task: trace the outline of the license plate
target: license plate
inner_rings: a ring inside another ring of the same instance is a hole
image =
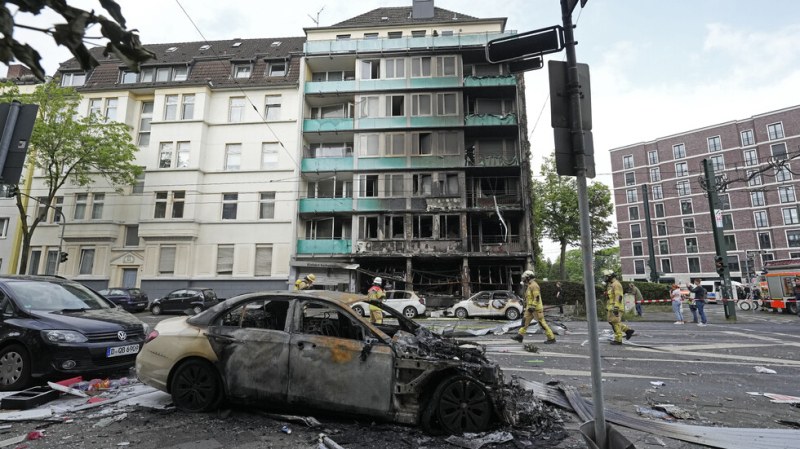
[[[128,345],[124,346],[112,347],[107,348],[107,357],[111,357],[122,356],[126,355],[135,354],[139,352],[139,347],[138,343],[133,345]]]

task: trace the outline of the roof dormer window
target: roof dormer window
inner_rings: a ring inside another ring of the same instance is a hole
[[[63,73],[61,80],[61,86],[71,86],[75,87],[84,85],[86,80],[86,72],[73,72],[71,73]]]
[[[242,42],[234,42],[231,46],[235,48],[236,47],[238,47],[242,45]]]
[[[279,47],[281,45],[281,41],[274,41],[269,45],[272,47]]]
[[[166,49],[166,52],[169,53],[177,51],[178,47],[170,47]]]
[[[234,65],[234,78],[239,79],[246,79],[250,78],[252,71],[252,65],[248,63],[246,64],[238,64]]]

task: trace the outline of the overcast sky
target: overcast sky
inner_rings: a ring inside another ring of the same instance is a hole
[[[800,104],[800,0],[589,0],[584,11],[578,7],[574,14],[578,61],[590,65],[597,181],[611,185],[608,150],[730,120]],[[303,36],[303,27],[313,27],[318,16],[320,26],[328,26],[381,6],[411,6],[411,0],[294,0],[288,3],[259,0],[118,0],[130,28],[138,29],[144,44],[240,38]],[[507,29],[521,32],[561,24],[560,0],[515,0],[493,1],[435,0],[435,6],[477,17],[508,17]],[[528,114],[535,175],[539,173],[538,161],[553,150],[552,130],[550,126],[547,69],[526,74]],[[16,36],[23,37],[42,53],[47,74],[53,74],[60,63],[72,55],[40,35],[18,31]],[[52,24],[54,17],[18,17],[18,23],[41,25]],[[101,11],[98,1],[71,1],[74,6]],[[545,244],[546,257],[556,260],[558,247]],[[549,57],[565,60],[563,52]]]

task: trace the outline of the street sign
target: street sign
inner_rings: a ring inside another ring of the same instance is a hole
[[[14,102],[0,104],[0,142],[0,180],[6,184],[15,184],[19,182],[24,165],[30,138],[38,111],[38,105]]]
[[[540,56],[534,56],[509,62],[509,71],[513,74],[520,73],[531,70],[537,70],[543,68],[543,58]]]
[[[493,63],[505,62],[533,56],[555,53],[561,51],[564,47],[564,36],[563,27],[557,25],[546,28],[540,29],[505,37],[499,38],[488,42],[486,46],[486,58],[488,62]]]
[[[570,101],[567,83],[567,63],[560,61],[552,61],[548,61],[551,111],[551,126],[555,128],[568,128],[570,125]],[[591,92],[589,68],[588,64],[577,64],[578,78],[578,82],[580,94],[581,126],[583,130],[592,130],[591,98]]]

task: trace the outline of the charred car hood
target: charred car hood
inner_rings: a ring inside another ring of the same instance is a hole
[[[109,309],[89,310],[73,312],[49,311],[42,311],[34,310],[29,312],[31,316],[37,319],[41,329],[71,329],[86,332],[96,332],[111,329],[127,329],[144,325],[139,319],[129,313],[117,308]]]

